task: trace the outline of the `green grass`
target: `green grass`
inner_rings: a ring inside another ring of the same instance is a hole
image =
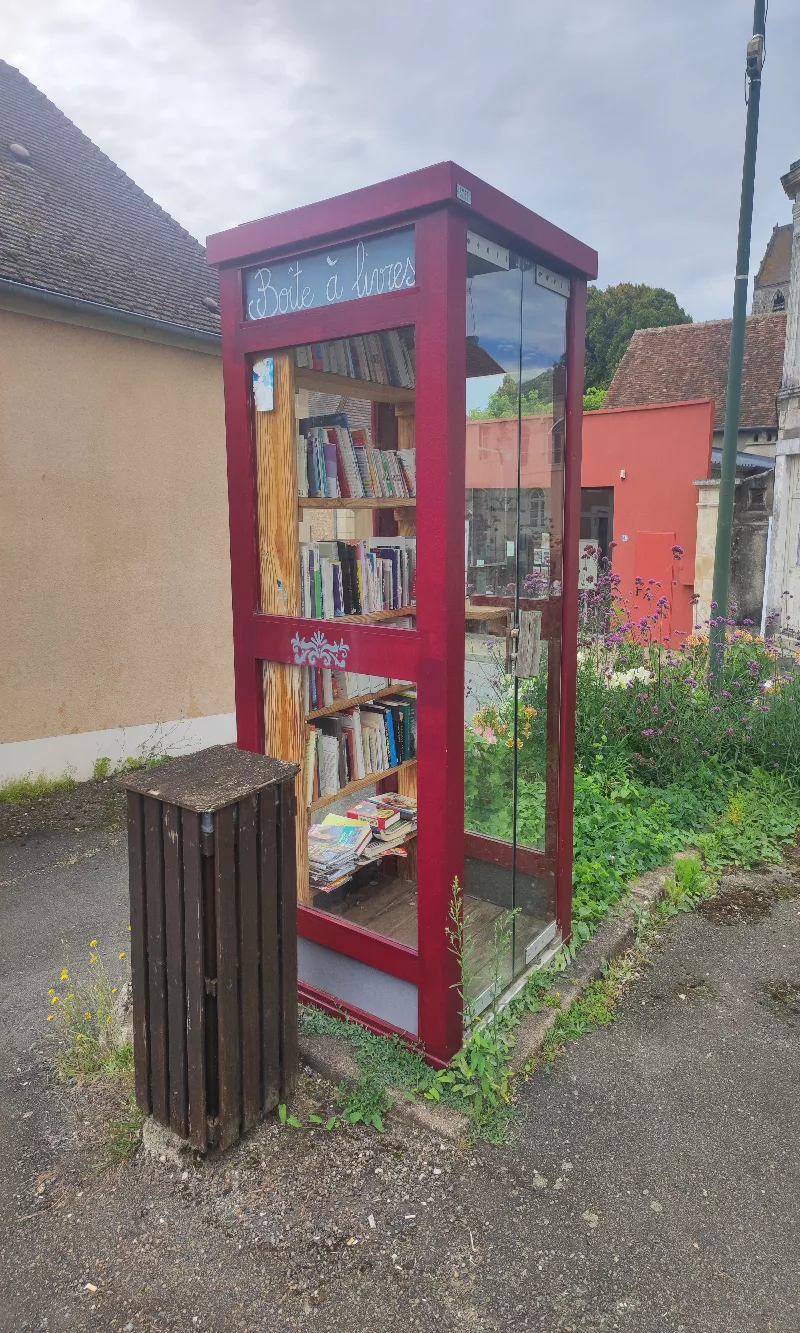
[[[8,780],[0,785],[0,803],[25,803],[57,792],[74,790],[78,784],[74,778],[66,774],[56,777],[49,777],[43,773],[37,776],[28,775]]]
[[[141,1142],[143,1125],[146,1118],[145,1113],[139,1109],[131,1095],[126,1102],[120,1115],[110,1120],[106,1128],[105,1153],[102,1164],[107,1167],[130,1159],[136,1152]]]
[[[351,1047],[361,1073],[378,1079],[384,1088],[389,1087],[408,1092],[427,1089],[435,1078],[434,1072],[418,1052],[409,1048],[396,1037],[388,1038],[375,1034],[348,1019],[340,1019],[307,1005],[300,1005],[300,1031],[308,1035],[329,1036],[345,1042]]]

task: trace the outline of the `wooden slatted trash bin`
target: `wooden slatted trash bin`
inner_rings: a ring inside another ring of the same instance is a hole
[[[296,808],[294,781],[299,766],[228,746],[219,746],[122,777],[119,784],[127,790],[135,1092],[138,1106],[202,1151],[228,1147],[291,1094],[297,1067]]]

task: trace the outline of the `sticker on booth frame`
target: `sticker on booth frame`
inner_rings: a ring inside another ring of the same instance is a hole
[[[272,411],[274,407],[274,357],[265,357],[253,362],[253,391],[256,410],[264,412]]]

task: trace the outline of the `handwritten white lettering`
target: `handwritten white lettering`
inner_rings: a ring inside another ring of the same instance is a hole
[[[326,287],[326,294],[328,302],[335,302],[341,300],[345,291],[340,284],[338,274],[333,274],[328,280]]]
[[[356,249],[356,278],[352,288],[359,298],[396,290],[415,285],[415,268],[410,256],[406,258],[404,265],[402,261],[394,261],[371,270],[367,268],[368,253],[363,242],[359,242]]]
[[[246,311],[248,319],[263,319],[355,299],[398,291],[415,285],[414,231],[409,229],[374,237],[370,240],[339,246],[330,251],[322,251],[248,271],[245,275]]]
[[[256,292],[256,296],[248,302],[248,317],[259,319],[309,308],[315,303],[312,288],[306,287],[300,288],[301,267],[299,262],[294,270],[290,264],[288,272],[292,281],[290,286],[277,288],[272,283],[272,274],[269,268],[258,269],[252,276]]]

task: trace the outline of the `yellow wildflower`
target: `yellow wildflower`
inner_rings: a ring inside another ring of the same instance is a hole
[[[64,981],[68,980],[69,976],[68,969],[64,968],[60,976],[60,981]]]
[[[91,955],[90,960],[90,965],[94,966],[97,962],[97,956],[95,955]]]
[[[47,1016],[47,1021],[49,1022],[53,1020],[54,1016],[55,1015],[51,1014]]]
[[[125,958],[125,952],[120,952],[119,955],[119,959],[121,960]]]
[[[91,1019],[91,1012],[89,1011],[85,1011],[84,1016],[87,1020]]]
[[[109,1024],[110,1024],[111,1020],[111,1018],[109,1015],[106,1019],[106,1023]]]
[[[97,947],[97,940],[95,939],[91,941],[90,942],[90,948],[94,949],[95,948]]]
[[[51,1000],[51,1005],[54,1005],[58,1003],[58,996],[54,995],[52,999]]]
[[[48,992],[48,995],[52,996],[56,993],[52,987]]]
[[[118,989],[116,986],[112,988],[111,992],[112,994],[116,994]]]
[[[130,923],[127,928],[129,932],[132,930]]]

